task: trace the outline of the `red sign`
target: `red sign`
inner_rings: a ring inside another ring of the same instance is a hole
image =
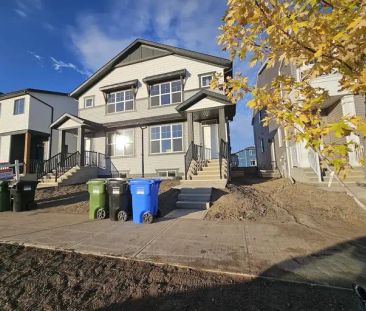
[[[0,166],[0,180],[3,180],[12,179],[14,175],[13,174],[13,169],[11,168],[1,168]]]

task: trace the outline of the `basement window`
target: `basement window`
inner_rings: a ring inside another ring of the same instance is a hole
[[[177,170],[160,170],[158,171],[157,172],[158,176],[162,178],[173,178],[177,177]]]

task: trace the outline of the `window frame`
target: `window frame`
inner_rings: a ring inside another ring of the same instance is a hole
[[[149,154],[152,155],[158,155],[173,154],[180,153],[184,152],[184,127],[183,123],[174,123],[170,124],[167,124],[150,126],[149,129]],[[173,151],[174,141],[176,139],[181,139],[182,143],[182,150],[177,151]],[[162,152],[162,144],[164,140],[169,140],[171,145],[170,151],[168,152]],[[170,128],[170,138],[163,138],[162,135],[162,127],[166,127],[167,126],[171,127]],[[177,125],[181,126],[181,136],[179,137],[174,137],[173,134],[173,126],[174,126]],[[159,138],[157,139],[152,139],[152,129],[154,128],[159,128]],[[152,152],[152,142],[156,142],[154,141],[159,141],[159,152]]]
[[[119,113],[123,113],[128,112],[135,111],[135,93],[133,88],[128,88],[130,89],[126,89],[110,92],[106,94],[106,113],[107,115]],[[123,100],[121,101],[117,101],[117,93],[123,93]],[[126,100],[126,92],[131,92],[132,96],[132,100]],[[130,109],[126,110],[126,102],[129,102],[132,101],[132,109]],[[123,108],[125,108],[121,111],[117,111],[117,104],[121,104],[119,103],[123,103]],[[109,98],[113,93],[115,98],[114,102],[108,102]],[[109,107],[113,105],[114,106],[114,110],[113,112],[109,112]]]
[[[168,179],[174,179],[178,178],[178,173],[179,169],[157,169],[156,171],[157,175],[159,178]],[[174,172],[174,176],[169,176],[169,173],[173,172]],[[166,173],[166,175],[164,176],[159,175],[162,173]]]
[[[213,75],[211,74],[207,74],[205,75],[201,75],[200,78],[201,88],[208,88],[210,87],[210,83],[208,85],[204,85],[203,83],[203,79],[207,77],[210,77],[211,78],[210,82],[211,82],[213,78]]]
[[[168,106],[173,105],[177,105],[183,102],[183,84],[181,79],[176,79],[167,81],[164,82],[154,83],[149,86],[149,107],[151,108],[155,108]],[[161,99],[162,95],[166,95],[169,94],[170,96],[170,103],[168,104],[161,104],[162,100]],[[170,89],[169,93],[162,93],[161,89],[161,85],[169,83],[170,87]],[[175,82],[179,82],[180,86],[180,91],[177,91],[173,92],[172,89],[172,84]],[[155,86],[159,86],[159,94],[155,95],[151,95],[151,89]],[[173,98],[173,94],[177,94],[179,93],[181,94],[179,102],[174,102],[174,104],[172,100]],[[159,99],[159,105],[152,105],[152,98],[154,97],[158,97]]]
[[[84,109],[89,109],[94,107],[95,101],[95,96],[87,96],[85,97],[84,98]],[[87,106],[87,102],[88,100],[92,100],[92,104],[91,106]]]
[[[257,165],[256,162],[256,160],[250,160],[250,166],[253,167]],[[252,163],[253,163],[253,164],[252,165]]]
[[[109,157],[119,157],[130,158],[135,157],[135,128],[128,128],[124,129],[120,129],[113,131],[107,132],[106,135],[106,145],[107,153]],[[124,150],[123,154],[116,154],[116,138],[115,138],[119,131],[121,133],[125,131],[132,131],[132,142],[128,144],[132,144],[132,154],[125,154],[125,149],[122,150]],[[109,135],[113,135],[113,141],[114,142],[110,143],[109,138],[110,140]],[[114,146],[112,147],[113,152],[112,153],[114,154],[111,154],[109,146]]]
[[[202,82],[202,80],[204,77],[211,76],[211,81],[214,75],[215,73],[216,75],[216,71],[211,71],[213,72],[209,72],[203,73],[198,75],[199,81],[199,86],[200,90],[202,88],[210,88],[210,85],[204,86]]]
[[[13,115],[21,115],[25,113],[25,98],[18,98],[20,99],[15,99],[14,102],[13,111]],[[23,107],[22,105],[23,109],[22,107],[22,112],[16,112],[17,108],[16,110],[17,105],[16,105],[18,101],[22,101]]]

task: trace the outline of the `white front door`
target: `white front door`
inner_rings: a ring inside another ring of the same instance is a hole
[[[84,137],[84,149],[86,152],[85,153],[85,161],[84,165],[91,165],[91,163],[90,163],[92,160],[90,156],[90,153],[86,151],[90,151],[91,151],[91,139],[86,137],[85,139]]]
[[[217,159],[219,156],[219,151],[218,130],[218,125],[216,124],[210,124],[208,125],[204,125],[202,126],[203,132],[203,145],[206,158],[211,159]]]

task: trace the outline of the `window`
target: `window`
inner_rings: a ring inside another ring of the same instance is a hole
[[[256,160],[250,160],[250,166],[256,166]]]
[[[23,114],[24,112],[24,98],[20,99],[18,99],[14,101],[14,110],[13,114],[16,115]]]
[[[123,130],[119,130],[115,132],[109,133],[107,135],[107,139],[108,155],[113,156],[133,156],[134,154],[134,129],[125,129]]]
[[[204,75],[200,76],[200,81],[201,87],[209,87],[210,85],[210,83],[213,77],[212,74],[206,74],[208,75]]]
[[[131,90],[124,90],[126,91],[121,91],[108,94],[107,99],[107,113],[112,113],[119,112],[130,111],[134,109],[134,98],[133,91]]]
[[[183,151],[183,131],[182,124],[176,124],[172,125],[167,125],[151,127],[150,132],[150,151],[152,154],[180,152]]]
[[[155,107],[178,103],[182,102],[182,89],[181,80],[174,81],[168,82],[152,85],[150,88],[150,103],[151,107]]]
[[[264,142],[262,138],[260,141],[261,148],[261,152],[264,153]]]
[[[84,108],[90,108],[94,106],[94,97],[85,97],[84,100]]]
[[[173,178],[177,177],[177,170],[159,170],[158,172],[157,170],[158,177],[167,178]]]

